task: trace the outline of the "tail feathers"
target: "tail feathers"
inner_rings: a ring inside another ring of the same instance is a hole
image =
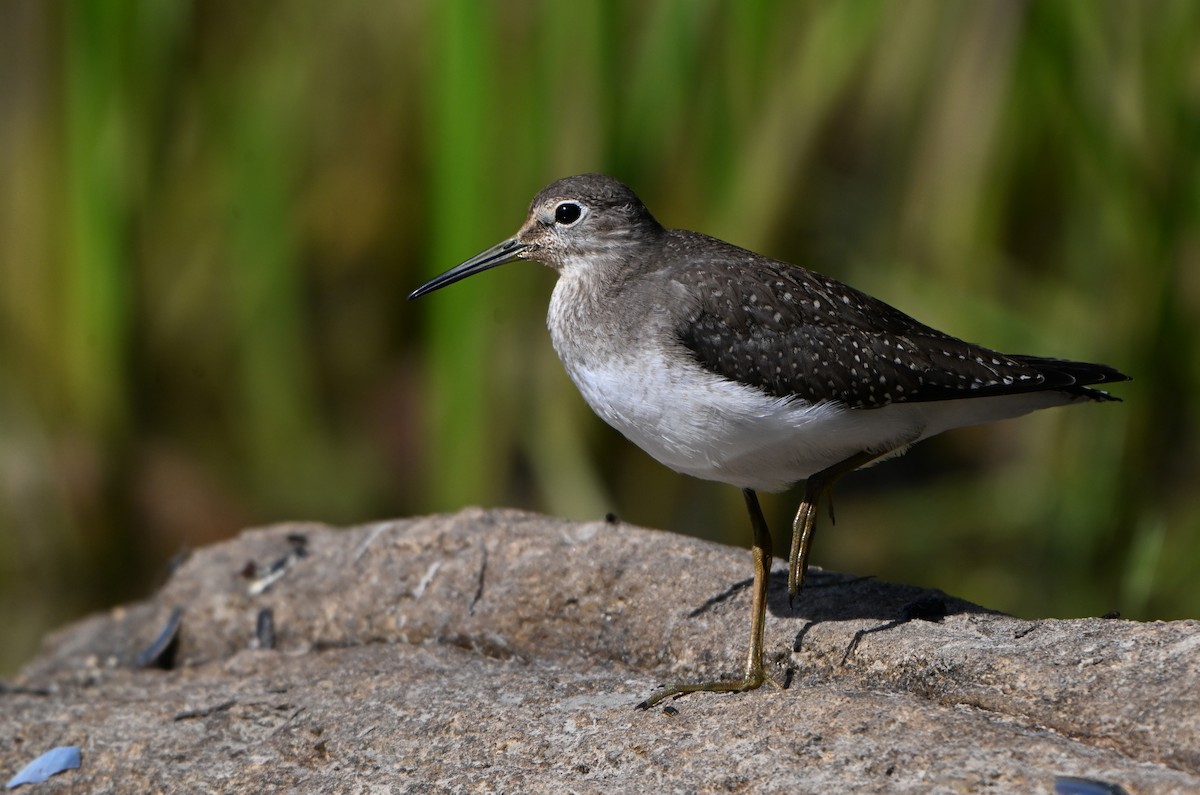
[[[1087,399],[1099,401],[1120,401],[1120,399],[1102,390],[1088,388],[1094,385],[1131,380],[1131,377],[1107,365],[1031,356],[1020,355],[1009,357],[1037,370],[1045,380],[1040,386],[1045,389],[1055,389]]]

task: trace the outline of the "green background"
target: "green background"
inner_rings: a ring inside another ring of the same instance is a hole
[[[349,523],[485,504],[518,506],[585,520],[605,515],[744,546],[749,536],[738,491],[667,472],[593,417],[562,372],[543,327],[553,273],[529,263],[491,272],[410,305],[403,296],[423,281],[515,231],[534,192],[555,177],[604,170],[630,183],[664,224],[697,229],[847,281],[950,333],[1006,351],[1109,362],[1137,379],[1114,388],[1127,402],[1065,409],[943,436],[839,486],[837,528],[823,518],[814,563],[939,588],[1021,616],[1122,615],[1166,619],[1200,615],[1200,503],[1197,499],[1200,345],[1200,2],[1000,1],[996,2],[463,2],[6,2],[0,3],[0,642],[0,672],[15,670],[46,629],[85,612],[141,596],[164,580],[171,557],[256,524],[296,519]],[[763,503],[780,538],[799,499],[796,492]]]

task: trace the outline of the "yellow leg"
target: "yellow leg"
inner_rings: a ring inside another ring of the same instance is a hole
[[[742,692],[755,689],[768,682],[777,687],[782,687],[766,673],[763,660],[765,617],[770,567],[772,558],[772,543],[770,534],[754,491],[749,489],[743,489],[744,495],[750,515],[753,537],[752,549],[754,569],[752,591],[750,644],[744,676],[739,680],[717,681],[675,685],[662,688],[637,706],[641,709],[648,709],[668,698],[698,691],[721,692]]]
[[[794,520],[792,541],[789,559],[788,585],[789,601],[793,601],[803,584],[808,565],[808,559],[820,500],[830,493],[839,478],[879,457],[883,453],[870,453],[862,452],[809,477],[805,485],[805,493]]]

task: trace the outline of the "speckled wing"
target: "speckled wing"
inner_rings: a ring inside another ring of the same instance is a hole
[[[1108,366],[1034,357],[1007,355],[965,342],[931,328],[879,300],[819,274],[730,247],[737,258],[715,259],[689,264],[686,288],[695,300],[695,315],[677,330],[678,339],[703,367],[724,377],[757,387],[776,397],[796,397],[810,402],[839,401],[856,408],[874,408],[892,403],[932,401],[1013,394],[1053,389],[1101,400],[1115,398],[1085,385],[1128,379]]]

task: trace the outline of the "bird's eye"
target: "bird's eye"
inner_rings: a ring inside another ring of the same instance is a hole
[[[555,218],[556,222],[562,225],[568,226],[576,222],[582,216],[582,209],[580,205],[574,202],[561,202],[555,209]]]

